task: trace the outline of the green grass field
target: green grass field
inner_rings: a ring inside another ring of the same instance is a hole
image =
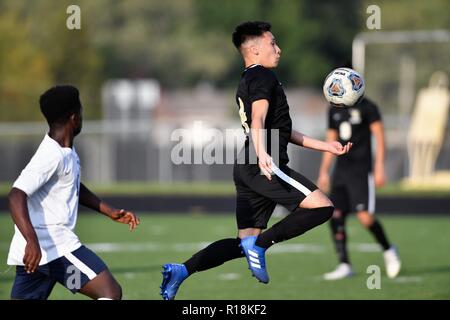
[[[91,190],[95,190],[95,193],[101,195],[185,195],[218,196],[235,196],[235,187],[232,181],[226,182],[177,182],[171,183],[149,182],[122,182],[110,184],[92,184],[88,182],[86,184]],[[397,183],[393,183],[377,189],[377,196],[401,196],[450,197],[450,187],[446,186],[439,188],[434,187],[430,188],[405,188]],[[0,196],[6,196],[11,188],[13,182],[0,182]]]
[[[181,287],[176,299],[249,299],[253,300],[274,299],[278,300],[339,299],[450,299],[450,217],[439,217],[385,216],[381,218],[390,239],[398,245],[404,267],[398,278],[391,280],[385,276],[382,255],[374,243],[370,234],[362,228],[354,218],[349,219],[350,254],[356,273],[355,277],[335,282],[327,282],[321,279],[321,275],[335,267],[336,259],[327,226],[323,225],[300,237],[275,246],[268,251],[267,263],[271,281],[266,285],[259,283],[251,276],[244,259],[238,259],[211,270],[193,275]],[[81,240],[102,257],[123,287],[124,299],[159,299],[160,272],[162,264],[168,262],[182,262],[200,248],[217,239],[236,236],[234,215],[141,215],[142,223],[136,231],[130,233],[126,226],[115,223],[98,214],[80,214],[77,230]],[[6,267],[6,257],[13,230],[9,215],[3,213],[0,217],[0,299],[8,299],[15,269]],[[382,272],[381,289],[368,290],[366,283],[369,276],[366,272],[368,265],[380,265]],[[80,295],[74,295],[58,284],[49,299],[86,299]]]

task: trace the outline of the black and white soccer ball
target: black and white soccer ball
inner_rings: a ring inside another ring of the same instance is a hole
[[[352,106],[359,102],[363,98],[365,91],[365,83],[363,77],[356,71],[350,68],[338,68],[329,73],[324,82],[323,89],[324,96],[329,103],[335,106]]]

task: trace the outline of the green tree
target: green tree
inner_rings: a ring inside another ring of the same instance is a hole
[[[49,64],[44,52],[37,46],[28,41],[28,35],[31,27],[28,23],[23,23],[16,14],[9,12],[3,12],[0,16],[0,121],[19,120],[42,120],[39,109],[37,98],[44,89],[50,85],[52,77]]]
[[[88,106],[85,110],[86,119],[97,117],[101,114],[99,91],[100,86],[103,79],[99,71],[101,67],[101,58],[97,50],[91,42],[90,35],[91,29],[88,24],[82,24],[82,30],[69,30],[66,25],[67,14],[66,10],[72,1],[58,1],[44,0],[33,2],[22,0],[0,3],[0,8],[3,13],[0,35],[2,37],[0,54],[6,57],[0,62],[3,66],[1,76],[7,79],[2,82],[7,91],[2,96],[2,104],[6,105],[8,109],[2,108],[1,119],[20,120],[30,120],[41,119],[37,102],[40,94],[51,85],[63,83],[69,83],[77,86],[80,90],[83,103]],[[15,95],[10,94],[13,86]],[[11,112],[12,107],[15,111]]]

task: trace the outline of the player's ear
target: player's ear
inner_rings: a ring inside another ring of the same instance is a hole
[[[71,113],[70,118],[69,116],[70,121],[74,122],[78,121],[78,117],[79,118],[77,114],[75,113]]]
[[[257,45],[255,44],[257,43],[253,44],[249,47],[250,52],[254,55],[259,55],[259,49]]]
[[[75,112],[71,113],[71,114],[69,118],[70,121],[77,126],[81,119],[81,115],[79,113]]]

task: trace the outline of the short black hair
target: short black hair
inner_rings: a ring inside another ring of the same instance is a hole
[[[258,37],[262,35],[263,33],[271,30],[271,24],[267,22],[257,21],[249,21],[241,24],[236,27],[232,35],[232,39],[233,43],[237,49],[240,49],[241,45],[250,38]]]
[[[79,98],[79,92],[77,88],[73,86],[69,85],[58,85],[49,89],[42,94],[39,101],[41,111],[45,117],[49,125],[59,122],[67,120],[71,114],[76,113],[80,113],[81,107],[81,102]]]

